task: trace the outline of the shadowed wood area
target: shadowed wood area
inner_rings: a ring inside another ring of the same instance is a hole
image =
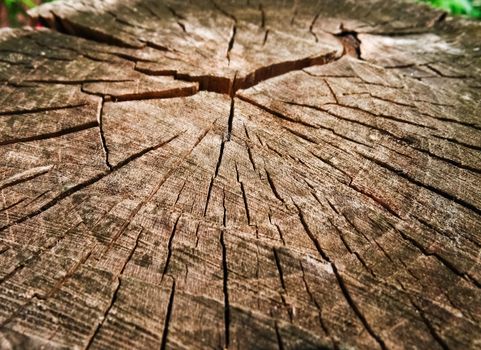
[[[447,17],[445,13],[412,2],[379,0],[291,1],[71,0],[42,5],[29,13],[44,29],[3,29],[0,33],[0,349],[476,349],[481,345],[481,23]]]

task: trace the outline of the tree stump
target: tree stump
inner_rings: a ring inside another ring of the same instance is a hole
[[[32,18],[46,29],[5,29],[0,32],[0,348],[5,349],[355,349],[472,349],[481,347],[481,25],[412,2],[379,0],[291,1],[72,0],[47,4],[31,11]]]

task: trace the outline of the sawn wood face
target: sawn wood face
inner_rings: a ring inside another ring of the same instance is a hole
[[[473,349],[481,347],[481,23],[447,17],[444,13],[405,1],[239,1],[75,0],[50,3],[33,10],[30,15],[46,29],[2,29],[0,33],[0,349],[413,349]]]

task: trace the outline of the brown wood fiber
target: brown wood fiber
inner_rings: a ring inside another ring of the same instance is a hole
[[[30,15],[45,29],[3,29],[0,39],[0,349],[11,349],[475,349],[481,347],[481,25],[406,1],[364,0],[282,1],[76,0],[50,3],[33,10]]]

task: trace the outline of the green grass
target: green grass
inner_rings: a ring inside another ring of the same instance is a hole
[[[435,7],[443,9],[449,12],[454,15],[465,15],[474,18],[481,19],[481,0],[420,0],[420,1],[428,3]]]

